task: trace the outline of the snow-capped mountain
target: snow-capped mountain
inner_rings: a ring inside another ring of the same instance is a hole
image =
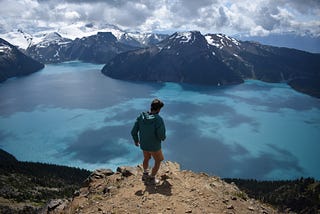
[[[87,37],[77,38],[74,40],[68,39],[63,37],[57,33],[51,33],[47,35],[42,41],[34,45],[29,46],[26,50],[26,53],[31,56],[35,59],[43,63],[54,63],[73,60],[81,60],[86,62],[101,63],[106,63],[110,59],[116,55],[123,52],[130,50],[137,49],[137,47],[130,46],[120,42],[117,39],[111,32],[99,32],[95,35],[89,36]]]
[[[164,34],[147,33],[143,33],[135,32],[134,33],[130,32],[128,33],[126,33],[122,34],[120,39],[119,40],[120,42],[128,44],[132,46],[143,47],[145,47],[156,44],[168,37],[168,35]],[[135,42],[134,46],[133,43],[128,43],[128,41]]]
[[[77,59],[88,62],[99,63],[103,64],[105,63],[118,54],[127,51],[136,49],[137,48],[122,43],[118,41],[116,37],[110,32],[98,32],[98,34],[87,37],[82,37],[84,38],[74,40],[69,51],[71,60]]]
[[[72,45],[72,40],[70,39],[64,38],[59,34],[55,32],[45,35],[42,41],[34,45],[30,45],[26,50],[26,53],[33,58],[43,63],[63,62],[64,61],[70,60],[70,55],[69,57],[68,50],[69,50],[71,45]]]
[[[42,29],[35,31],[35,29],[17,29],[16,31],[0,34],[0,37],[22,49],[26,49],[30,46],[40,43],[44,40],[46,36],[52,33],[58,33],[61,37],[66,38],[71,40],[75,40],[77,38],[81,38],[91,36],[96,34],[100,31],[101,32],[112,32],[118,39],[124,32],[114,25],[110,25],[106,24],[102,26],[100,25],[96,25],[91,23],[87,24],[80,22],[57,29],[55,28],[50,28]]]
[[[14,44],[26,49],[27,54],[31,56],[35,59],[43,63],[55,63],[73,60],[80,60],[98,63],[106,63],[111,58],[117,54],[126,51],[148,46],[157,43],[168,36],[167,35],[150,33],[126,32],[113,25],[96,26],[92,24],[81,25],[75,24],[58,30],[57,32],[45,31],[36,33],[32,35],[20,30],[15,33],[7,34],[5,35],[18,43]]]
[[[108,63],[105,66],[102,71],[105,74],[111,77],[122,79],[137,80],[161,81],[184,82],[202,84],[202,83],[209,84],[220,85],[234,83],[239,83],[244,82],[237,72],[231,69],[213,53],[214,48],[211,48],[206,39],[199,31],[192,31],[190,32],[186,32],[176,33],[170,36],[161,42],[151,47],[121,54],[114,58]]]
[[[41,42],[37,43],[37,46],[47,47],[52,44],[54,43],[58,45],[64,45],[69,43],[73,40],[67,38],[63,38],[60,34],[56,32],[51,32],[53,33],[46,34]]]
[[[20,51],[19,52],[18,48],[12,45],[6,41],[0,38],[0,82],[4,81],[7,79],[12,77],[26,75],[37,71],[43,68],[45,66],[44,65],[38,62],[27,56]]]
[[[72,60],[79,60],[90,62],[106,64],[102,72],[109,76],[121,79],[183,82],[219,85],[239,83],[248,78],[271,82],[287,82],[298,90],[305,90],[307,83],[318,86],[319,90],[315,96],[320,97],[320,55],[287,48],[281,48],[260,44],[256,42],[241,41],[222,34],[209,34],[203,35],[197,31],[192,31],[175,33],[170,36],[166,35],[125,31],[113,25],[102,25],[77,23],[54,31],[49,29],[31,34],[21,30],[5,34],[3,38],[9,38],[16,41],[15,45],[26,47],[26,53],[42,63],[53,63]],[[308,94],[314,94],[313,89],[308,90]]]
[[[30,34],[24,32],[20,29],[17,30],[17,31],[5,33],[6,34],[0,34],[0,38],[4,39],[6,41],[10,42],[10,44],[13,44],[21,49],[26,49],[31,43],[32,45],[33,38],[34,37]]]
[[[195,83],[202,84],[221,85],[237,83],[243,82],[244,79],[256,79],[269,82],[287,82],[296,89],[301,90],[305,89],[301,81],[296,80],[303,79],[304,86],[307,82],[316,80],[319,86],[306,93],[320,97],[320,55],[287,48],[281,48],[264,45],[254,42],[245,42],[220,34],[211,34],[203,35],[197,31],[185,32],[175,33],[156,45],[146,48],[119,54],[105,65],[102,71],[106,75],[114,78],[132,80],[165,81]]]
[[[17,31],[0,34],[0,38],[2,38],[17,46],[22,49],[26,49],[30,46],[35,45],[42,42],[47,39],[46,36],[55,33],[59,35],[64,38],[72,40],[78,39],[91,36],[96,35],[100,32],[110,32],[116,37],[118,41],[125,44],[130,45],[135,44],[132,46],[140,47],[144,47],[149,45],[154,44],[162,40],[169,35],[161,34],[148,33],[132,32],[123,30],[118,27],[114,25],[108,24],[104,24],[86,23],[79,22],[58,29],[52,28],[47,29],[34,32],[33,28],[31,33],[26,29],[18,29]]]

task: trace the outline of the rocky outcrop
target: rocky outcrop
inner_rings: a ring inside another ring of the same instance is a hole
[[[142,171],[141,166],[135,167],[120,167],[117,172],[113,174],[108,170],[102,170],[93,172],[88,179],[90,180],[75,194],[72,200],[66,205],[61,201],[52,204],[58,208],[46,211],[50,213],[269,213],[269,214],[278,212],[269,206],[249,198],[246,194],[240,191],[237,186],[224,182],[220,178],[202,173],[197,174],[191,171],[181,170],[177,163],[167,162],[163,162],[158,174],[161,181],[158,185],[145,184],[141,181]]]
[[[12,45],[6,41],[0,38],[0,82],[4,81],[9,78],[14,77],[20,76],[27,75],[40,70],[40,69],[44,68],[44,65],[24,54],[16,47]]]

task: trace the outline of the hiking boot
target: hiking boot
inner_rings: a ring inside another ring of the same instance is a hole
[[[142,179],[142,181],[147,181],[149,177],[149,173],[147,172],[143,172]]]
[[[152,185],[155,185],[160,184],[160,180],[159,180],[154,177],[149,177],[149,182],[148,183]]]

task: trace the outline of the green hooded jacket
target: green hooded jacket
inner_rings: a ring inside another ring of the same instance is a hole
[[[161,149],[161,141],[164,141],[166,137],[166,132],[164,123],[162,117],[157,114],[152,114],[148,112],[143,112],[137,118],[131,131],[131,134],[133,138],[134,142],[140,142],[140,148],[145,151],[155,152]]]

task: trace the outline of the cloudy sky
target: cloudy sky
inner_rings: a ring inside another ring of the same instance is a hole
[[[124,29],[153,32],[168,32],[190,30],[199,30],[203,33],[212,33],[221,32],[229,35],[240,34],[248,34],[252,36],[258,36],[267,35],[271,33],[283,33],[294,32],[300,35],[306,34],[320,37],[320,0],[314,0],[206,0],[97,0],[0,0],[0,33],[4,33],[18,28],[31,30],[50,27],[57,28],[79,22],[88,23],[107,23],[114,24]]]

